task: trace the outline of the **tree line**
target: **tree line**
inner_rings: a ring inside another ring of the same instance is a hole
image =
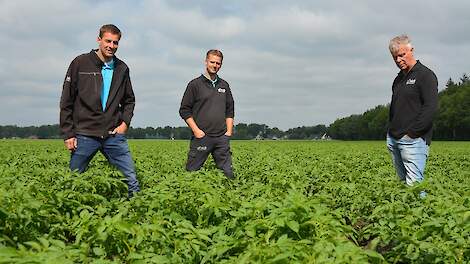
[[[327,131],[326,125],[320,125],[309,127],[303,127],[293,128],[286,131],[282,131],[276,127],[272,128],[264,124],[250,124],[240,123],[235,125],[233,139],[320,139]],[[24,127],[19,127],[14,125],[0,126],[0,138],[27,138],[50,139],[61,138],[59,127],[56,123],[55,125],[32,126]],[[192,135],[191,130],[187,127],[174,127],[166,126],[154,128],[153,127],[139,128],[130,127],[127,133],[127,138],[138,139],[189,139]]]
[[[459,81],[455,83],[451,78],[447,81],[445,89],[439,93],[439,109],[434,120],[433,139],[442,140],[470,140],[470,78],[467,74],[463,74]],[[343,118],[338,119],[328,127],[328,133],[333,139],[350,140],[361,140],[368,139],[372,140],[383,139],[386,137],[389,112],[389,104],[387,105],[380,105],[359,115],[353,115]]]
[[[328,126],[324,125],[306,126],[288,129],[284,131],[276,127],[272,128],[265,124],[259,124],[253,123],[249,124],[241,123],[235,125],[233,139],[313,139],[329,138],[344,140],[380,140],[386,138],[389,110],[389,105],[380,105],[363,113],[338,119]],[[434,133],[433,138],[439,140],[470,140],[470,78],[467,74],[463,74],[459,81],[455,83],[451,78],[447,81],[445,89],[439,93],[439,109],[434,124]],[[51,125],[20,127],[14,125],[0,126],[0,138],[39,138],[44,139],[61,138],[58,124]],[[137,139],[189,139],[192,133],[187,126],[176,127],[166,126],[164,127],[129,128],[127,137]]]

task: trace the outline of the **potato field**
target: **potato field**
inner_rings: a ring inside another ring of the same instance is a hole
[[[187,173],[184,168],[189,141],[128,140],[142,190],[132,199],[127,199],[127,186],[118,170],[110,166],[101,154],[95,156],[87,172],[80,174],[69,172],[68,167],[70,155],[65,149],[61,140],[0,140],[0,263],[470,263],[470,142],[432,142],[423,184],[407,188],[396,176],[384,141],[355,142],[323,141],[231,141],[235,180],[228,181],[210,158],[202,170]],[[429,193],[423,200],[418,196],[422,189]]]

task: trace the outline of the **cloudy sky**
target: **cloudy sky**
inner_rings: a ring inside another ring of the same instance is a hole
[[[341,0],[319,1],[217,1],[213,0],[193,1],[182,0],[170,1],[65,1],[59,0],[27,1],[0,0],[0,125],[13,124],[22,126],[58,123],[60,94],[66,69],[73,58],[96,47],[97,31],[102,24],[114,23],[124,32],[117,55],[130,66],[133,85],[137,101],[133,123],[133,127],[158,126],[184,126],[178,114],[179,103],[188,82],[202,73],[205,52],[213,47],[224,51],[224,64],[219,75],[230,83],[236,104],[236,123],[262,123],[283,129],[305,125],[329,124],[338,118],[362,112],[377,105],[388,103],[391,96],[391,82],[398,71],[388,51],[388,41],[395,35],[406,33],[410,35],[415,46],[415,56],[434,71],[438,77],[441,91],[449,78],[458,79],[464,73],[470,73],[470,15],[470,0],[458,0],[378,1],[374,0],[354,1]]]

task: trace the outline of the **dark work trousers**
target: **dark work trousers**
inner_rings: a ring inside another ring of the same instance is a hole
[[[188,158],[186,168],[189,171],[194,171],[199,170],[207,159],[209,154],[212,154],[217,167],[222,170],[227,178],[232,179],[234,178],[233,174],[231,156],[229,138],[228,136],[224,135],[217,137],[213,137],[206,135],[204,137],[199,139],[192,136],[190,143],[190,149],[188,154]]]

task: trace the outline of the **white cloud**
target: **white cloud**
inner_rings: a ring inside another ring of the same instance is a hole
[[[328,123],[346,115],[362,112],[377,105],[389,103],[391,82],[398,71],[387,51],[388,40],[397,34],[409,33],[414,41],[417,57],[436,72],[442,88],[449,77],[457,79],[470,69],[470,61],[464,56],[470,53],[470,35],[465,34],[470,23],[470,18],[465,12],[470,9],[470,2],[462,0],[438,1],[396,1],[391,4],[369,0],[352,2],[336,0],[325,2],[299,1],[249,1],[223,2],[210,0],[194,1],[90,1],[26,0],[22,1],[0,1],[0,47],[2,54],[0,61],[0,112],[9,114],[0,116],[0,124],[46,124],[58,122],[58,101],[66,68],[73,58],[96,47],[96,38],[99,26],[106,23],[116,23],[124,33],[117,55],[129,64],[137,101],[133,126],[185,125],[177,113],[182,94],[188,82],[202,72],[205,52],[212,47],[221,49],[225,56],[221,76],[231,84],[236,102],[236,121],[241,122],[258,122],[285,129],[295,126]]]

